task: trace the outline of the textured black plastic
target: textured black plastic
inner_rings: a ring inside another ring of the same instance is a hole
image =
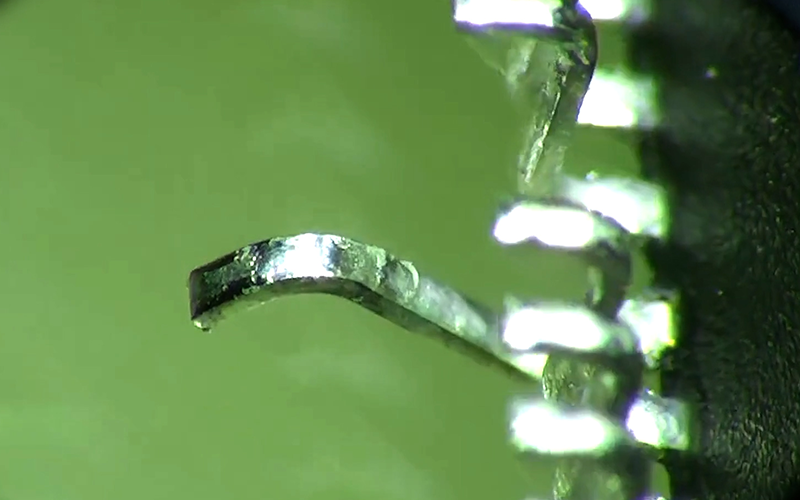
[[[658,132],[643,134],[640,153],[645,175],[671,188],[672,230],[668,244],[647,249],[659,283],[677,287],[682,292],[680,345],[665,361],[661,382],[665,393],[695,402],[703,431],[697,454],[668,454],[664,461],[670,474],[673,496],[678,499],[725,500],[782,500],[797,497],[800,474],[800,44],[788,21],[765,3],[752,0],[653,0],[653,20],[631,33],[632,60],[637,68],[657,77],[664,125]]]
[[[787,24],[791,25],[795,32],[800,31],[800,1],[796,0],[763,0],[775,10]]]

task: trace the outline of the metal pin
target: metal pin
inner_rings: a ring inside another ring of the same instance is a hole
[[[340,236],[308,233],[289,237],[274,238],[249,245],[192,271],[189,279],[191,317],[196,326],[207,331],[224,315],[241,306],[256,306],[278,297],[295,294],[326,294],[341,297],[369,310],[407,330],[432,336],[492,366],[518,376],[531,377],[530,368],[501,345],[499,330],[499,315],[448,287],[420,274],[413,263],[396,258],[383,249]]]
[[[601,69],[596,69],[580,108],[577,120],[580,125],[588,125],[607,128],[624,128],[653,129],[658,125],[660,117],[657,105],[657,87],[652,79],[622,71],[609,71]]]
[[[501,213],[496,222],[493,233],[496,240],[503,244],[514,245],[528,242],[546,248],[564,251],[575,254],[583,258],[594,272],[589,274],[594,286],[588,299],[594,308],[610,318],[615,316],[624,299],[631,281],[631,263],[629,251],[629,240],[627,232],[614,221],[579,207],[540,201],[521,201]]]
[[[601,457],[623,448],[634,448],[638,446],[627,430],[616,421],[595,410],[574,407],[536,398],[538,399],[518,399],[512,402],[509,427],[512,444],[519,452],[559,456],[588,456]]]
[[[562,166],[568,139],[575,126],[579,110],[596,64],[596,35],[593,23],[584,9],[575,3],[558,0],[456,0],[453,17],[458,28],[470,34],[472,43],[487,62],[502,74],[512,96],[522,108],[529,123],[525,133],[525,146],[518,161],[519,189],[521,193],[534,195],[548,192]]]
[[[506,314],[501,336],[503,343],[514,352],[556,352],[566,354],[574,354],[601,355],[609,358],[639,354],[639,341],[626,326],[615,323],[587,308],[573,304],[554,302],[541,302],[520,307],[515,307]]]
[[[624,426],[616,419],[594,409],[583,408],[540,399],[518,399],[512,402],[509,423],[510,440],[515,449],[526,454],[554,456],[562,460],[554,489],[558,498],[595,498],[591,495],[602,491],[604,495],[619,493],[625,498],[641,498],[656,499],[663,498],[656,495],[642,496],[647,488],[646,459],[648,448],[686,450],[690,447],[689,414],[685,405],[673,400],[663,399],[645,390],[633,404]],[[639,493],[628,497],[632,490]]]
[[[630,407],[626,421],[626,427],[637,441],[660,450],[667,449],[683,451],[689,450],[693,444],[691,427],[692,421],[690,408],[687,404],[673,399],[661,397],[649,390],[644,390]]]
[[[555,193],[556,197],[598,213],[607,218],[615,221],[630,234],[655,239],[661,239],[665,237],[669,226],[666,193],[662,187],[638,179],[611,177],[600,177],[593,175],[582,178],[563,176],[559,179]]]
[[[638,23],[644,22],[650,15],[650,2],[647,0],[580,0],[579,2],[584,9],[589,12],[590,16],[594,21],[599,23],[608,22],[615,22]]]
[[[656,293],[652,290],[649,296],[627,299],[619,311],[619,321],[631,329],[639,342],[639,348],[643,355],[647,366],[652,369],[656,369],[665,351],[677,344],[678,329],[676,313],[678,300],[677,295],[665,294],[653,297]]]

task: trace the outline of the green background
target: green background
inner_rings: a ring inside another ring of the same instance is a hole
[[[250,0],[18,1],[0,13],[0,255],[3,261],[0,350],[0,500],[255,499],[515,499],[549,490],[548,465],[515,457],[505,441],[506,404],[512,395],[537,392],[537,385],[523,386],[344,302],[324,297],[295,297],[225,321],[210,335],[203,334],[189,322],[186,280],[190,269],[255,240],[310,231],[338,233],[385,247],[439,279],[497,307],[504,295],[581,297],[585,276],[580,262],[539,252],[501,250],[488,234],[498,206],[512,194],[519,122],[499,80],[452,29],[449,2],[348,0]],[[569,158],[572,172],[636,170],[626,139],[606,131],[581,131]],[[602,57],[614,59],[620,43],[608,36]]]

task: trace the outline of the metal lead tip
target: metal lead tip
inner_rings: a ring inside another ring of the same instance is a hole
[[[610,317],[615,316],[631,282],[631,262],[629,248],[629,234],[615,221],[572,205],[528,200],[516,203],[502,213],[496,221],[493,232],[495,239],[505,245],[514,245],[529,242],[541,247],[565,251],[578,255],[584,259],[594,271],[591,273],[594,286],[588,300],[594,307]]]
[[[607,71],[598,68],[594,74],[582,102],[578,117],[578,124],[609,128],[653,129],[659,125],[660,115],[657,103],[657,87],[652,79],[620,71]]]
[[[596,22],[616,22],[639,23],[643,22],[649,17],[651,8],[649,0],[580,0],[580,4],[588,11],[592,19]]]
[[[585,178],[561,177],[554,195],[569,202],[586,208],[616,222],[630,234],[660,240],[666,236],[669,224],[667,196],[665,190],[659,186],[637,179],[613,177],[600,177],[592,175]]]
[[[603,355],[608,357],[633,355],[639,352],[638,340],[630,330],[624,326],[613,322],[585,307],[566,303],[550,302],[542,302],[512,309],[506,316],[502,333],[503,342],[513,351],[554,352],[577,354]]]
[[[567,456],[594,456],[601,457],[621,448],[635,448],[639,446],[626,429],[612,419],[596,411],[572,407],[538,399],[521,399],[514,402],[511,408],[510,423],[511,443],[518,451],[544,455]]]

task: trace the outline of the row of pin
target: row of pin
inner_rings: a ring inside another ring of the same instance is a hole
[[[512,353],[513,363],[542,380],[545,398],[524,398],[513,403],[510,423],[511,441],[520,452],[563,457],[604,459],[619,454],[621,449],[688,450],[692,444],[691,414],[687,406],[678,401],[658,396],[655,392],[642,388],[629,398],[622,394],[624,419],[609,415],[607,407],[620,388],[614,379],[602,380],[602,370],[590,376],[570,374],[573,394],[553,393],[554,400],[548,399],[547,375],[546,371],[550,356],[556,355],[585,361],[587,366],[633,359],[632,373],[625,372],[619,376],[639,377],[635,370],[657,369],[660,356],[676,342],[675,305],[674,297],[650,292],[651,296],[624,299],[611,316],[575,303],[539,301],[527,304],[509,301],[500,334],[502,345]],[[505,244],[531,243],[546,248],[579,252],[593,265],[602,265],[603,259],[596,254],[603,245],[622,247],[626,230],[607,226],[607,220],[581,207],[527,201],[512,206],[499,217],[494,232],[496,239]],[[580,498],[575,495],[557,498]],[[635,361],[640,358],[642,367]]]
[[[634,179],[571,178],[561,172],[564,151],[572,124],[599,127],[649,129],[657,127],[656,88],[652,80],[618,69],[596,68],[596,34],[581,9],[587,10],[593,21],[640,23],[648,17],[645,3],[621,0],[583,0],[578,6],[559,0],[463,0],[455,2],[454,19],[458,28],[468,33],[484,59],[504,76],[512,95],[531,116],[531,125],[519,165],[521,193],[529,198],[508,208],[495,223],[494,238],[506,246],[526,243],[581,255],[594,273],[593,289],[587,306],[545,303],[509,306],[502,332],[503,345],[519,355],[513,360],[543,380],[543,397],[514,401],[510,419],[511,441],[520,452],[567,458],[557,470],[553,493],[557,500],[663,498],[651,494],[647,468],[630,462],[628,451],[646,448],[687,450],[691,445],[691,414],[686,404],[661,397],[640,386],[644,370],[657,368],[661,354],[675,343],[674,297],[625,298],[631,281],[630,253],[641,239],[664,239],[669,223],[665,193],[659,187]],[[488,53],[481,48],[487,41],[504,40],[504,54]]]

